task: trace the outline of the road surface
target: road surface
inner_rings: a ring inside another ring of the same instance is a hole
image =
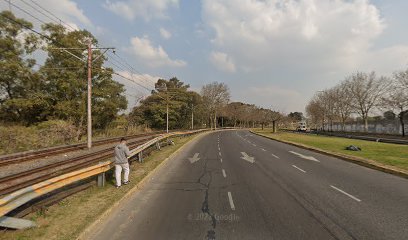
[[[408,180],[330,157],[264,138],[243,130],[233,131],[214,132],[201,136],[192,142],[175,157],[167,162],[143,187],[110,213],[109,217],[100,223],[94,228],[90,237],[94,239],[232,239],[385,239],[408,239]]]

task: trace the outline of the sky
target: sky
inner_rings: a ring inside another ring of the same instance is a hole
[[[11,0],[12,3],[27,10],[31,7],[25,3],[36,3],[48,10],[75,28],[86,29],[93,33],[99,40],[100,46],[116,48],[116,52],[123,62],[129,64],[132,68],[113,68],[126,76],[131,76],[142,85],[152,89],[152,82],[159,78],[170,78],[174,76],[191,86],[193,90],[199,91],[203,85],[214,81],[227,83],[231,91],[232,101],[240,101],[283,112],[304,111],[305,105],[316,92],[332,87],[349,75],[357,71],[375,71],[380,75],[391,75],[393,72],[408,69],[408,16],[406,12],[408,1],[404,0],[224,0],[116,0]],[[135,98],[149,94],[147,90],[131,82],[118,78],[116,79],[126,86],[130,107],[135,104]],[[32,21],[37,28],[40,22],[11,5],[11,10],[17,15]],[[6,0],[1,0],[0,6],[2,10],[10,8]],[[45,22],[49,19],[33,11],[29,11]]]

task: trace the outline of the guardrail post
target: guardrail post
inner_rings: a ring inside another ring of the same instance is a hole
[[[140,151],[138,154],[138,160],[141,164],[143,161],[143,151]]]
[[[98,173],[97,182],[98,187],[104,187],[106,182],[105,172],[103,172],[99,174]]]

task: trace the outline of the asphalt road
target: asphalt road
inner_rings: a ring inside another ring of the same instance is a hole
[[[169,160],[140,191],[136,192],[111,213],[108,218],[97,225],[90,236],[94,239],[322,239],[387,239],[408,239],[408,180],[330,157],[267,139],[242,130],[240,131],[221,131],[207,134],[192,142],[174,158]]]

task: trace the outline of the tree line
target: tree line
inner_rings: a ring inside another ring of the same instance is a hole
[[[332,130],[334,122],[340,122],[343,130],[353,114],[358,114],[364,125],[364,130],[368,132],[368,121],[371,115],[375,110],[386,111],[386,114],[397,114],[402,128],[402,135],[405,136],[405,119],[408,114],[408,70],[404,71],[395,72],[391,77],[379,76],[374,72],[364,73],[366,72],[357,72],[348,76],[341,82],[332,88],[317,92],[309,102],[306,107],[306,112],[311,122],[316,128],[320,127],[324,130]]]
[[[284,118],[282,114],[276,111],[255,106],[256,105],[239,102],[230,102],[230,92],[227,84],[215,82],[204,85],[199,93],[189,90],[189,86],[175,77],[169,80],[159,79],[156,84],[156,90],[149,96],[145,99],[141,101],[139,105],[134,107],[129,116],[129,121],[133,124],[138,125],[142,124],[149,128],[164,129],[166,125],[166,109],[168,104],[169,112],[169,128],[173,129],[210,128],[215,129],[221,127],[255,127],[259,126],[263,127],[271,124],[277,126],[276,123]]]
[[[76,139],[80,139],[86,131],[87,71],[86,63],[71,55],[84,56],[84,51],[90,40],[94,46],[98,44],[98,40],[89,32],[85,30],[69,31],[61,25],[49,23],[41,25],[41,32],[28,31],[34,27],[32,23],[22,18],[18,18],[8,11],[1,11],[0,16],[0,44],[1,48],[0,61],[0,116],[0,122],[3,126],[19,125],[28,126],[37,125],[47,121],[62,120],[67,122],[76,129]],[[107,60],[99,51],[93,51],[92,86],[92,113],[94,129],[104,129],[112,122],[119,118],[126,121],[125,128],[132,126],[142,126],[153,129],[165,129],[167,106],[169,110],[169,128],[173,129],[233,127],[247,127],[264,126],[274,124],[283,119],[283,115],[275,111],[240,102],[230,102],[231,95],[228,86],[223,83],[214,82],[203,86],[199,92],[192,91],[189,85],[174,77],[168,80],[158,78],[153,91],[127,114],[123,113],[127,108],[127,103],[124,86],[112,79],[113,69],[103,67]],[[38,64],[36,60],[39,51],[45,59],[43,64]],[[69,53],[60,48],[69,48]]]
[[[83,47],[88,45],[90,40],[94,46],[98,44],[97,39],[89,32],[85,30],[69,31],[61,25],[49,23],[42,25],[41,33],[29,31],[34,25],[30,22],[15,16],[9,11],[1,11],[0,16],[0,44],[1,48],[0,61],[0,118],[3,123],[23,124],[27,126],[49,120],[61,119],[72,123],[77,129],[77,139],[84,133],[86,121],[86,103],[87,91],[86,72],[87,68],[86,64],[64,51],[57,49],[62,47],[71,48],[70,52],[78,56],[83,56]],[[112,69],[108,68],[102,71],[102,67],[106,60],[104,56],[94,59],[102,53],[99,51],[93,51],[93,73],[92,77],[93,91],[92,103],[93,107],[93,128],[103,128],[116,118],[118,113],[127,108],[127,103],[124,86],[112,79]],[[33,55],[38,49],[46,53],[46,58],[43,65],[38,65]]]

